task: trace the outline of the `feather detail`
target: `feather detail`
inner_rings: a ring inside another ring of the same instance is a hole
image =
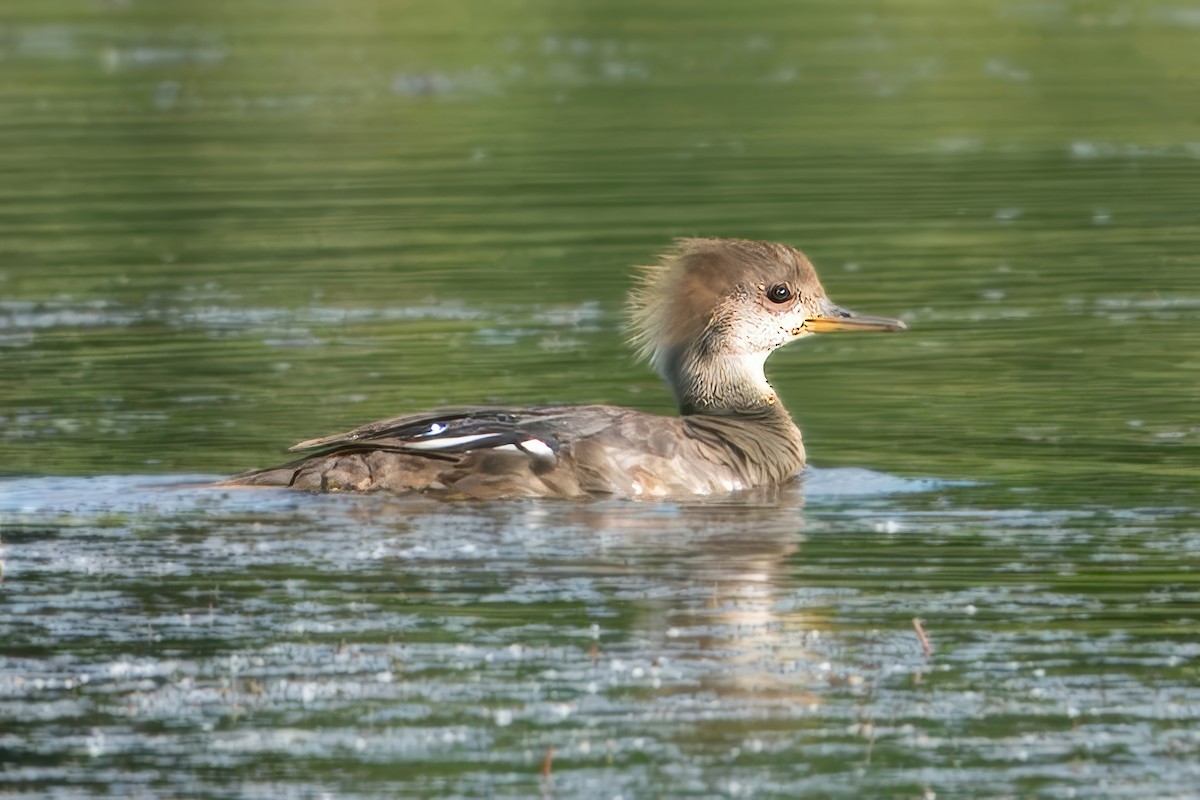
[[[689,261],[707,245],[715,245],[718,240],[691,238],[677,239],[675,248],[660,255],[657,264],[639,267],[635,285],[630,291],[627,306],[630,333],[629,339],[639,358],[647,361],[660,373],[664,372],[666,353],[674,346],[698,336],[709,323],[713,306],[693,303],[691,308],[686,308],[680,297],[686,292],[696,293],[695,289],[688,289],[685,284],[689,271]]]

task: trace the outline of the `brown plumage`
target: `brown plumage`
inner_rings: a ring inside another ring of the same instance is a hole
[[[311,491],[366,491],[427,492],[449,497],[502,498],[535,496],[660,498],[719,494],[791,482],[804,468],[805,456],[800,433],[765,378],[763,363],[772,350],[811,333],[832,330],[896,331],[906,327],[898,320],[854,314],[829,302],[811,264],[798,250],[783,244],[727,239],[683,239],[654,266],[645,268],[629,302],[632,343],[671,386],[683,416],[666,417],[610,406],[460,407],[421,412],[372,423],[346,433],[303,442],[291,449],[316,451],[290,464],[236,475],[222,485],[282,486]]]

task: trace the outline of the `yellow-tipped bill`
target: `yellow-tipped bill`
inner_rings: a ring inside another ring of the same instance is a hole
[[[817,333],[840,331],[857,331],[896,332],[905,330],[907,326],[904,322],[898,319],[860,314],[830,303],[824,303],[821,315],[806,319],[800,329],[793,332],[798,335],[802,331]]]

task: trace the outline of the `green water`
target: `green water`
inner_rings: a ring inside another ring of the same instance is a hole
[[[9,0],[0,11],[0,783],[8,795],[482,796],[1190,796],[1197,784],[1200,523],[1200,8],[1160,2],[387,3],[382,0],[171,3]],[[826,336],[774,355],[767,369],[819,468],[807,487],[766,506],[500,504],[447,507],[416,500],[217,493],[162,485],[276,463],[290,443],[432,404],[606,401],[669,414],[670,396],[623,344],[621,302],[632,272],[683,234],[783,240],[806,250],[838,303],[909,322],[903,336]],[[910,621],[921,616],[936,647],[926,658]],[[549,780],[540,771],[548,747],[557,748]]]

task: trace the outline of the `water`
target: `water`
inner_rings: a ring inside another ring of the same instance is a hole
[[[182,6],[15,1],[0,16],[0,484],[0,783],[10,796],[921,796],[1193,796],[1197,780],[1200,403],[1200,145],[1193,125],[1196,11],[1160,3],[863,6],[816,4],[616,4],[588,7],[494,3],[439,7],[375,2]],[[571,503],[441,504],[420,498],[326,497],[202,488],[207,479],[280,460],[288,443],[443,402],[613,402],[668,414],[669,396],[623,345],[621,302],[631,271],[684,234],[777,238],[805,249],[837,302],[910,322],[903,336],[824,336],[773,356],[768,374],[805,433],[814,469],[803,486],[772,496],[703,504]]]
[[[1197,714],[1194,560],[1200,517],[1195,508],[1035,511],[974,506],[975,488],[902,480],[862,470],[817,470],[803,488],[767,504],[504,503],[448,505],[418,498],[348,497],[196,488],[163,478],[30,479],[10,482],[6,505],[6,648],[0,682],[8,731],[2,739],[8,790],[32,797],[53,786],[59,796],[163,794],[274,796],[336,795],[577,796],[860,796],[864,793],[1039,794],[1188,796],[1196,784]],[[912,619],[921,618],[933,649],[925,655]],[[549,778],[540,777],[549,748],[554,748]]]

